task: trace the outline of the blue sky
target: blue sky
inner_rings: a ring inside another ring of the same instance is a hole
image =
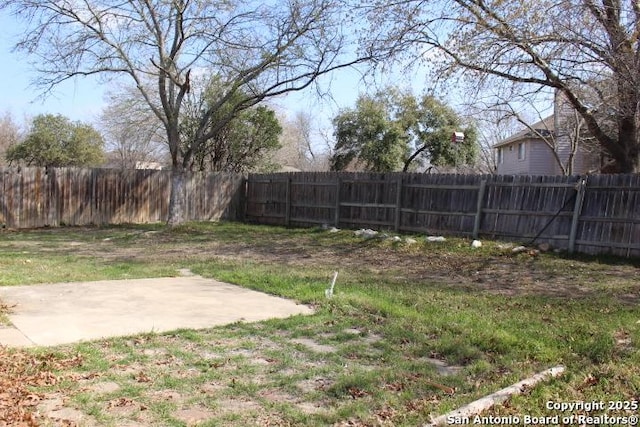
[[[32,58],[23,53],[15,53],[11,51],[23,27],[4,11],[0,15],[0,54],[3,64],[0,70],[0,115],[8,112],[18,121],[24,123],[34,116],[43,113],[62,114],[74,120],[93,122],[97,120],[105,104],[104,96],[108,88],[96,83],[95,79],[80,78],[61,84],[50,94],[43,98],[40,88],[35,87],[32,83],[37,76],[29,62]],[[359,81],[359,75],[355,71],[343,70],[334,75],[322,79],[321,84],[325,87],[330,84],[333,99],[318,100],[314,95],[312,90],[293,94],[271,101],[280,110],[291,115],[298,110],[313,111],[318,119],[317,127],[326,127],[330,125],[330,120],[340,109],[353,106],[359,93],[366,88]]]
[[[0,13],[0,55],[2,59],[2,65],[0,69],[0,114],[10,112],[16,120],[21,121],[42,113],[57,113],[62,114],[74,120],[91,121],[100,113],[103,103],[103,92],[100,87],[89,81],[76,80],[65,83],[45,99],[40,98],[40,91],[31,85],[32,80],[36,77],[28,63],[29,59],[23,53],[12,53],[11,49],[22,29],[7,13]]]

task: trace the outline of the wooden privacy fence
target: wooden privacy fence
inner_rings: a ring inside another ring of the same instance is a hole
[[[168,217],[169,196],[171,189],[171,172],[162,170],[132,170],[61,168],[0,168],[0,225],[12,228],[31,228],[48,226],[135,223],[166,221]],[[187,173],[185,201],[187,220],[242,219],[245,178],[241,175],[219,173]]]
[[[457,175],[346,173],[291,173],[287,174],[251,174],[248,179],[246,217],[247,221],[270,224],[306,226],[323,224],[354,228],[367,227],[403,231],[510,239],[530,243],[549,243],[555,247],[589,254],[608,253],[630,257],[640,257],[640,175],[593,175],[585,177],[541,176]]]
[[[242,175],[219,173],[194,173],[187,175],[185,197],[186,219],[200,221],[226,219],[272,224],[306,226],[323,224],[355,228],[363,227],[403,231],[510,239],[525,242],[547,242],[556,247],[584,253],[609,253],[630,257],[640,257],[640,175],[595,175],[584,177],[559,177],[346,173],[303,173],[250,175],[245,190],[245,179]],[[157,222],[167,220],[171,180],[171,171],[58,168],[0,168],[0,227],[29,228],[50,226]]]

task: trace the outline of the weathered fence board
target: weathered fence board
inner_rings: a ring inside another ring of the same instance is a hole
[[[0,225],[12,228],[32,228],[50,226],[160,222],[167,220],[171,185],[171,171],[62,168],[0,168]],[[243,216],[245,179],[242,175],[218,173],[188,173],[186,197],[186,219],[203,221],[223,219],[241,220]]]
[[[250,175],[247,184],[247,221],[269,224],[311,226],[322,224],[352,227],[372,227],[381,229],[467,236],[484,236],[536,243],[549,242],[555,247],[591,254],[608,253],[630,257],[640,256],[640,175],[596,175],[585,177],[542,176],[442,175],[386,173],[289,173]]]

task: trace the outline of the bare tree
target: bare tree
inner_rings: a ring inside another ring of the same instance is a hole
[[[273,156],[273,161],[277,164],[294,168],[303,171],[316,171],[328,169],[328,156],[324,156],[319,147],[316,146],[315,141],[317,132],[314,127],[315,125],[313,117],[308,111],[298,111],[290,118],[286,116],[279,118],[283,128],[283,132],[280,139],[281,147]]]
[[[545,87],[560,91],[580,116],[589,132],[615,162],[620,172],[640,172],[640,47],[637,34],[640,30],[640,3],[634,0],[547,0],[528,2],[494,0],[444,0],[428,2],[416,0],[402,0],[390,6],[383,0],[371,0],[368,11],[373,25],[365,38],[366,47],[381,60],[409,55],[412,60],[432,62],[442,58],[440,75],[447,76],[446,71],[459,71],[476,82],[477,87],[489,87],[504,83],[519,90],[527,86],[535,88]],[[614,129],[602,122],[603,108],[616,117]],[[604,82],[612,82],[613,93],[600,90]]]
[[[506,139],[518,131],[518,127],[515,121],[504,116],[501,112],[493,110],[485,111],[481,114],[475,113],[478,134],[479,149],[478,160],[475,166],[475,171],[484,174],[494,174],[497,170],[497,159],[495,153],[494,145]]]
[[[166,136],[160,123],[144,101],[132,87],[116,92],[109,93],[108,104],[101,114],[98,126],[105,137],[106,150],[116,165],[122,169],[133,169],[141,163],[147,164],[152,163],[162,163],[166,153]]]
[[[293,120],[293,124],[298,133],[299,143],[299,155],[304,158],[312,165],[316,158],[312,142],[313,124],[313,120],[311,115],[309,112],[301,111],[297,111],[294,116]]]
[[[187,0],[6,0],[0,8],[9,8],[27,23],[29,29],[16,47],[36,56],[35,66],[40,76],[38,83],[47,91],[63,81],[80,76],[98,75],[105,79],[126,76],[137,88],[164,129],[173,169],[169,219],[169,225],[181,223],[184,217],[184,173],[201,146],[222,127],[240,112],[268,98],[305,88],[314,83],[318,76],[360,62],[365,58],[345,57],[348,46],[343,26],[347,20],[340,0],[292,0],[280,2]],[[200,112],[198,129],[191,141],[182,141],[180,131],[181,111],[185,97],[191,91],[192,75],[214,75],[220,79],[225,90],[216,101]],[[218,113],[221,106],[226,105],[240,90],[242,94],[222,118]]]
[[[21,138],[21,132],[19,127],[9,112],[5,112],[0,118],[0,166],[3,166],[7,164],[6,157],[7,150],[12,146],[20,142]]]

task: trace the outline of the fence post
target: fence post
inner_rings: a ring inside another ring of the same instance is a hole
[[[575,244],[577,233],[577,229],[580,217],[582,210],[587,182],[587,178],[581,178],[576,187],[577,194],[574,206],[573,214],[570,232],[569,237],[568,250],[569,254],[573,254],[575,249]]]
[[[474,226],[472,234],[473,239],[477,239],[479,233],[481,221],[482,213],[483,202],[486,189],[487,181],[486,179],[482,179],[478,191],[477,208],[474,222]]]
[[[401,222],[401,218],[402,196],[402,189],[403,179],[401,175],[397,181],[396,207],[395,218],[394,231],[397,232],[399,231]]]
[[[286,182],[285,201],[285,226],[288,227],[290,226],[291,208],[291,177],[287,176]]]
[[[249,200],[249,194],[251,182],[251,174],[246,175],[242,175],[242,179],[241,183],[238,188],[239,195],[238,199],[235,218],[239,221],[246,223],[247,221],[247,216]],[[236,197],[234,195],[234,200]]]
[[[340,193],[342,181],[339,175],[337,177],[335,195],[336,199],[335,204],[334,225],[336,228],[339,226],[340,212]]]

